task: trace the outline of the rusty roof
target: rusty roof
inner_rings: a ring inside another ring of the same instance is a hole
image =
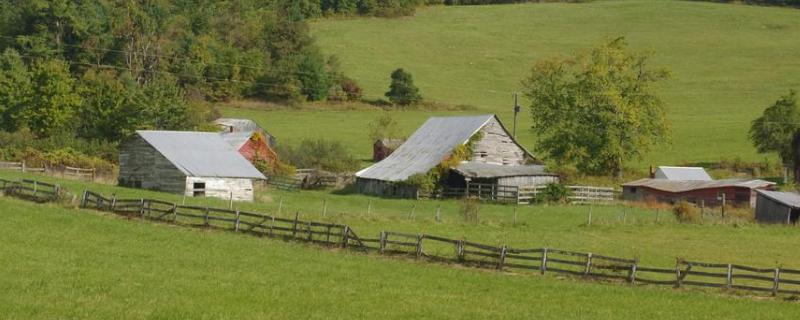
[[[775,183],[763,180],[755,179],[729,179],[705,181],[703,180],[673,180],[645,178],[623,184],[622,187],[645,187],[663,191],[676,193],[707,189],[731,187],[740,187],[752,189],[766,188],[775,185]]]

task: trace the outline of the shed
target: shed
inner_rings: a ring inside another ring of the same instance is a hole
[[[456,174],[450,175],[448,186],[466,187],[466,179],[470,179],[471,182],[507,186],[527,186],[544,185],[552,183],[557,183],[559,179],[558,175],[547,172],[544,165],[502,165],[474,162],[464,162],[452,170]]]
[[[721,201],[720,196],[725,193],[726,204],[755,206],[756,190],[771,190],[776,183],[762,180],[732,179],[706,181],[702,180],[676,180],[645,178],[623,184],[623,199],[631,201],[645,201],[652,200],[662,202],[675,203],[682,200],[698,204],[703,203],[707,206],[719,205]]]
[[[249,119],[229,118],[219,118],[213,122],[220,128],[221,132],[233,133],[242,132],[252,132],[250,133],[259,132],[264,136],[269,147],[274,148],[276,143],[276,138],[260,126],[254,121]]]
[[[703,167],[685,167],[663,166],[659,166],[655,172],[653,178],[657,179],[678,180],[703,181],[709,181],[713,180]]]
[[[137,131],[135,135],[121,144],[119,157],[120,169],[118,181],[121,186],[140,188],[178,193],[188,196],[206,196],[245,201],[252,201],[254,197],[253,190],[253,180],[265,179],[264,175],[226,142],[220,133],[170,131]]]
[[[756,220],[761,223],[796,224],[800,215],[800,194],[791,192],[786,192],[758,190],[755,213]]]
[[[373,161],[377,162],[382,160],[389,156],[392,152],[401,146],[405,140],[401,139],[384,138],[376,141],[373,145]]]
[[[413,175],[426,173],[448,158],[456,147],[470,143],[472,152],[470,156],[472,162],[500,165],[523,165],[533,160],[533,156],[513,138],[495,115],[481,115],[477,116],[431,117],[404,143],[388,157],[377,163],[356,173],[358,192],[379,195],[403,197],[412,197],[416,195],[416,189],[408,185],[401,183]]]

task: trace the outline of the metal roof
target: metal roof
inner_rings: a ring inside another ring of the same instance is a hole
[[[548,173],[543,165],[503,165],[473,162],[464,162],[454,169],[465,177],[476,178],[494,178],[520,176],[555,176],[554,174]]]
[[[683,167],[663,166],[659,166],[655,173],[654,177],[658,179],[679,180],[693,180],[708,181],[713,180],[703,167]]]
[[[213,122],[218,125],[232,128],[234,132],[250,132],[254,131],[263,130],[255,121],[248,119],[226,118],[219,118]]]
[[[623,184],[622,187],[645,187],[663,191],[677,193],[705,189],[732,187],[741,187],[753,189],[769,187],[776,184],[768,181],[755,179],[751,180],[743,179],[731,179],[706,181],[700,180],[683,180],[679,181],[673,180],[645,178]]]
[[[137,131],[136,133],[152,146],[187,176],[202,177],[238,178],[265,179],[264,175],[255,168],[251,163],[228,144],[219,133],[172,131]]]
[[[253,136],[254,132],[224,132],[220,134],[224,140],[236,150],[241,149],[249,140]]]
[[[453,150],[457,146],[465,143],[488,122],[496,116],[493,115],[481,115],[477,116],[431,117],[404,143],[389,156],[381,161],[356,173],[356,177],[388,181],[403,181],[414,174],[425,173],[443,161]]]
[[[767,191],[767,190],[757,190],[758,193],[770,199],[783,204],[790,207],[795,208],[800,208],[800,194],[792,192]]]

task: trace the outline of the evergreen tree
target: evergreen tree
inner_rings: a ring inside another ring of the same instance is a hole
[[[414,85],[412,75],[400,68],[391,73],[391,82],[389,91],[384,94],[392,103],[403,106],[414,104],[422,100],[422,97],[419,92],[419,89]]]

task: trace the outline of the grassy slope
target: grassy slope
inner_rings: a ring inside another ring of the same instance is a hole
[[[438,319],[489,318],[611,319],[634,318],[683,319],[734,318],[795,318],[798,314],[796,304],[776,301],[758,301],[658,288],[632,288],[542,277],[504,275],[322,250],[301,245],[226,233],[197,231],[163,225],[128,221],[83,210],[69,210],[0,197],[0,270],[0,318],[45,319],[59,318],[170,319],[311,319],[424,318]]]
[[[791,268],[800,268],[800,252],[786,249],[786,244],[800,241],[797,228],[751,224],[724,224],[685,225],[676,223],[668,211],[660,211],[660,224],[655,224],[656,211],[613,206],[592,208],[593,226],[585,226],[589,206],[523,206],[518,209],[518,225],[512,225],[513,206],[485,205],[480,209],[480,224],[465,223],[459,212],[459,204],[454,201],[418,201],[379,199],[357,195],[336,195],[323,192],[282,192],[267,190],[260,191],[256,203],[236,203],[236,208],[272,214],[276,213],[280,199],[284,199],[281,216],[292,217],[298,211],[303,219],[334,221],[351,225],[359,236],[377,238],[381,230],[402,231],[414,233],[420,232],[454,238],[465,237],[469,240],[498,245],[506,244],[518,248],[548,247],[626,257],[638,257],[643,265],[673,267],[676,257],[709,262],[732,263],[768,267],[778,264]],[[79,194],[86,188],[108,195],[115,193],[122,198],[135,198],[146,197],[181,202],[182,198],[176,195],[122,188],[35,176],[40,179],[58,182],[74,193]],[[223,207],[228,205],[225,201],[188,198],[186,203]],[[433,219],[437,206],[441,206],[442,222],[438,223]],[[0,178],[16,178],[21,176],[10,172],[0,172]],[[328,209],[324,218],[321,211],[323,199],[327,199]],[[412,221],[408,217],[414,204],[416,217]],[[367,206],[372,201],[372,215],[366,216]],[[444,247],[442,252],[452,253],[452,248]],[[624,210],[626,223],[621,223],[621,215]]]
[[[762,159],[746,139],[749,122],[780,95],[800,86],[800,59],[795,59],[800,46],[800,10],[795,9],[671,1],[600,1],[580,4],[533,4],[486,6],[436,7],[422,9],[413,17],[398,19],[361,18],[348,20],[322,20],[313,24],[313,33],[325,51],[340,57],[345,71],[361,83],[369,97],[380,97],[388,85],[388,75],[395,67],[403,67],[412,72],[419,87],[427,98],[450,103],[475,105],[483,112],[499,113],[507,123],[511,122],[512,91],[520,90],[519,82],[537,59],[559,54],[566,54],[597,44],[605,38],[626,36],[633,47],[657,52],[654,64],[669,67],[675,76],[662,89],[669,111],[669,117],[674,129],[673,144],[653,152],[640,165],[720,160],[737,156],[752,160]],[[225,109],[225,115],[254,117],[284,142],[295,142],[304,137],[328,137],[348,141],[361,158],[369,157],[370,146],[364,125],[376,116],[378,112],[352,111],[318,112],[255,112]],[[412,132],[430,114],[414,111],[397,114],[405,132]],[[533,145],[533,134],[521,129],[520,138],[529,147]],[[520,125],[526,128],[530,114],[522,113]]]

